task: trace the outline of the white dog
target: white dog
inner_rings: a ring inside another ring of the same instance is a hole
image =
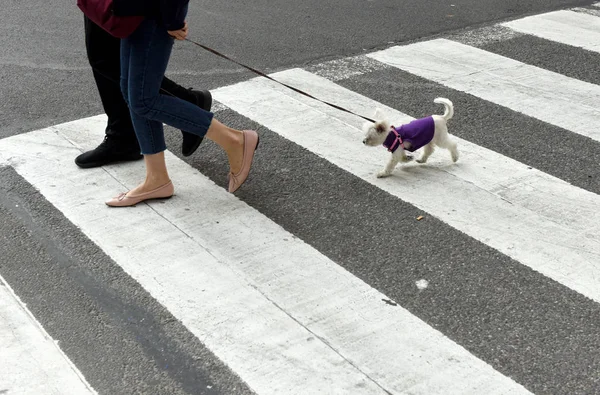
[[[406,151],[413,152],[424,146],[424,151],[421,157],[417,162],[425,163],[434,150],[435,145],[450,150],[453,162],[457,161],[459,156],[456,142],[451,139],[447,127],[447,121],[453,117],[454,109],[452,102],[444,98],[436,98],[433,102],[444,105],[445,111],[443,115],[435,115],[415,120],[398,128],[391,125],[386,116],[378,107],[375,112],[375,123],[366,122],[363,126],[365,133],[364,144],[370,146],[384,145],[393,154],[382,172],[377,173],[377,177],[388,177],[399,162],[407,162],[413,159],[406,155]]]

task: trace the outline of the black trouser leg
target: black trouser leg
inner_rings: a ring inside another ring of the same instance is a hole
[[[85,16],[85,37],[88,59],[91,66],[103,107],[108,119],[106,135],[121,140],[125,144],[138,144],[131,120],[129,109],[123,97],[120,87],[120,40],[110,35]]]
[[[127,150],[134,145],[137,149],[137,140],[132,123],[128,106],[123,97],[120,87],[120,40],[112,36],[86,17],[84,17],[85,23],[85,37],[88,59],[91,66],[103,107],[108,119],[106,135],[120,142],[121,148]],[[190,90],[184,88],[168,78],[164,77],[161,86],[163,90],[177,97],[190,102],[196,104],[198,99]],[[198,137],[184,134],[184,146],[197,147],[200,141]],[[185,151],[194,151],[188,147]]]

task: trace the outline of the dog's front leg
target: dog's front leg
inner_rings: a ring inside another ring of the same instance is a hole
[[[381,178],[390,176],[392,172],[399,162],[401,160],[406,157],[404,154],[398,155],[395,153],[393,154],[392,154],[388,162],[383,170],[377,174],[377,178]]]

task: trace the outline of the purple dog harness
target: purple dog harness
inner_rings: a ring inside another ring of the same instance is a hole
[[[383,144],[390,152],[394,153],[400,145],[404,149],[410,152],[413,152],[429,143],[433,138],[435,130],[435,124],[432,116],[414,120],[409,123],[397,128],[393,126],[386,139]],[[404,144],[408,141],[411,145],[410,149],[406,149]]]

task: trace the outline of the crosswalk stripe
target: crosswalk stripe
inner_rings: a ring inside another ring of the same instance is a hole
[[[166,156],[179,196],[165,204],[156,203],[123,210],[105,208],[99,199],[111,191],[117,192],[138,182],[143,170],[141,163],[85,171],[72,167],[72,159],[78,151],[75,146],[86,148],[104,134],[105,117],[95,117],[0,141],[0,155],[135,279],[258,393],[316,393],[321,391],[359,394],[410,391],[415,394],[448,393],[528,393],[523,387],[498,372],[399,306],[392,307],[382,301],[386,297],[209,180],[170,153]]]
[[[580,7],[577,7],[570,9],[575,12],[582,13],[590,15],[597,17],[600,17],[600,9],[596,8],[588,8]]]
[[[519,32],[537,36],[549,40],[573,46],[579,47],[596,52],[600,52],[600,18],[595,16],[572,11],[562,10],[528,17],[504,23],[502,23],[502,26],[508,27]]]
[[[40,394],[44,393],[61,394],[97,394],[77,369],[43,328],[0,275],[0,367],[0,393],[15,394]]]
[[[516,111],[590,138],[600,142],[600,111],[597,106],[600,101],[600,86],[578,80],[463,44],[445,39],[437,39],[403,46],[398,46],[366,55],[382,62],[408,72]]]
[[[459,230],[528,266],[596,301],[600,301],[600,288],[596,279],[600,277],[600,269],[597,265],[600,254],[600,197],[499,154],[465,141],[458,141],[461,158],[457,164],[452,164],[448,153],[441,149],[432,156],[428,165],[409,164],[399,166],[393,178],[379,180],[374,176],[383,166],[389,154],[383,149],[362,146],[361,120],[311,100],[264,79],[260,78],[215,90],[214,97],[227,106],[362,179],[426,211]],[[303,70],[294,69],[273,74],[275,78],[354,111],[372,111],[376,107],[383,108],[397,124],[409,121],[411,117]]]

